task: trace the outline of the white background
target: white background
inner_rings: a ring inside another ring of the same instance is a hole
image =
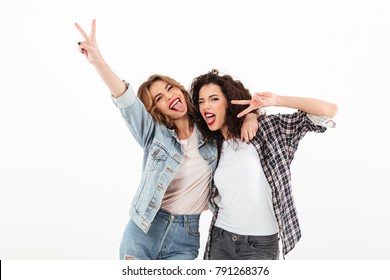
[[[97,38],[102,53],[117,74],[130,81],[135,89],[151,74],[159,73],[171,76],[188,88],[194,77],[215,68],[242,80],[251,91],[272,91],[278,94],[321,98],[338,104],[337,127],[322,134],[309,134],[302,140],[292,166],[294,193],[303,234],[302,239],[286,259],[390,259],[390,246],[386,240],[390,236],[389,171],[389,133],[387,96],[390,92],[390,2],[385,0],[271,1],[212,1],[208,0],[174,1],[66,1],[1,1],[0,13],[0,259],[83,259],[100,260],[117,259],[122,232],[127,222],[130,202],[140,180],[142,152],[127,129],[105,86],[93,68],[77,50],[77,41],[83,40],[72,23],[77,22],[89,32],[92,19],[97,18]],[[211,213],[202,214],[200,259],[202,255]]]

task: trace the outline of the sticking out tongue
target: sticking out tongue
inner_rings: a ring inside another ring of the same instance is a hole
[[[208,125],[213,125],[216,119],[215,115],[214,115],[210,117],[207,117],[207,121],[206,121]]]
[[[183,112],[185,110],[184,106],[181,101],[177,101],[179,102],[175,102],[177,103],[173,105],[171,109],[177,111]]]

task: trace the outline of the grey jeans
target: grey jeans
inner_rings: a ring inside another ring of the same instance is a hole
[[[211,237],[210,259],[213,260],[277,260],[279,257],[279,242],[278,233],[272,235],[264,236],[239,235],[214,226],[212,230]]]

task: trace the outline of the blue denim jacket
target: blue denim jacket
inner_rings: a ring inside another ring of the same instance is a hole
[[[143,104],[136,96],[130,85],[126,82],[128,89],[123,95],[117,98],[113,98],[114,102],[119,109],[129,129],[138,143],[140,144],[144,151],[142,174],[141,181],[131,205],[130,212],[131,219],[146,233],[149,229],[156,214],[160,208],[163,197],[167,189],[178,170],[184,158],[184,154],[174,129],[169,129],[164,125],[155,122],[145,108]],[[216,147],[203,142],[200,132],[196,130],[198,141],[198,148],[201,155],[207,162],[212,172],[215,170],[217,161],[217,151]]]

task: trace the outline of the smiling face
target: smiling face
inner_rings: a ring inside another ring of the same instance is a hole
[[[199,107],[199,111],[206,122],[209,129],[213,131],[220,130],[226,140],[228,133],[227,134],[226,115],[226,111],[228,106],[226,97],[221,90],[219,86],[212,83],[202,86],[199,92],[199,98],[198,103]]]
[[[187,114],[187,104],[183,93],[178,87],[173,86],[166,82],[161,80],[157,80],[150,85],[149,90],[152,97],[154,103],[158,111],[163,115],[173,120],[174,121],[188,115]]]

